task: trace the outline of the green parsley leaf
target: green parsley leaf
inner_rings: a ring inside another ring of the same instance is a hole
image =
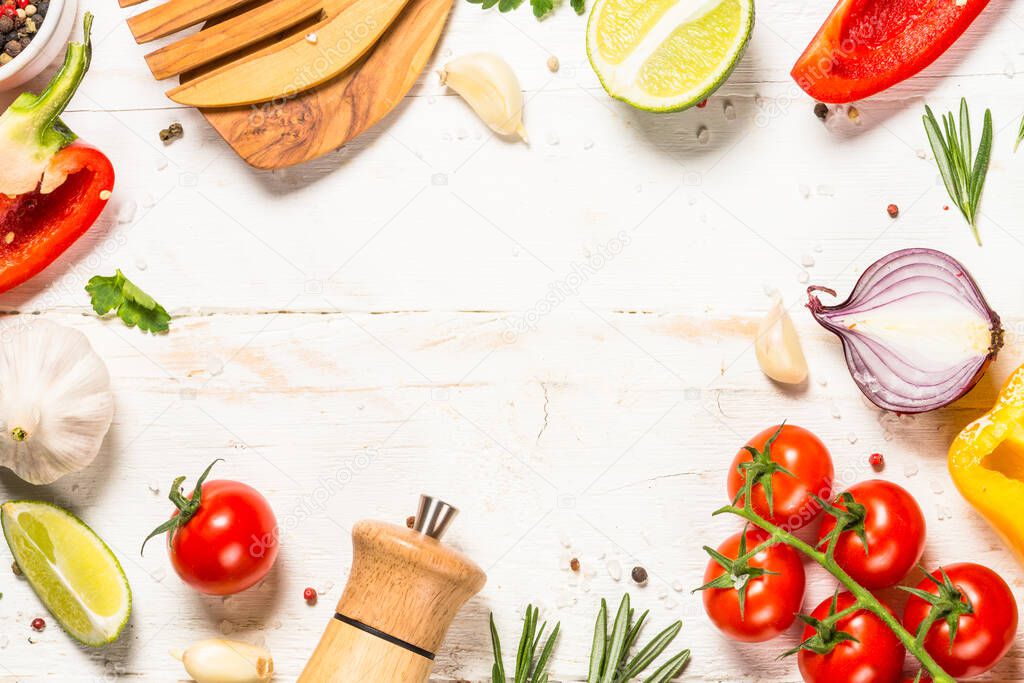
[[[531,4],[535,17],[542,18],[551,12],[554,8],[554,0],[531,0]]]
[[[525,0],[467,0],[469,3],[478,5],[483,9],[490,9],[496,7],[501,13],[509,12],[517,9],[524,4]],[[539,19],[544,18],[554,10],[556,4],[556,0],[529,0],[534,14]],[[581,15],[585,13],[586,5],[586,0],[570,0],[570,5],[577,14]]]
[[[102,316],[113,310],[128,327],[137,327],[143,331],[154,333],[168,331],[171,317],[163,307],[131,281],[118,269],[114,276],[94,276],[88,282],[85,289],[90,295],[93,309],[97,314]]]

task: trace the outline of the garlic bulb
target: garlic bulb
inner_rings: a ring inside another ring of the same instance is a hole
[[[446,85],[456,91],[491,129],[503,136],[519,136],[524,142],[528,140],[526,130],[522,121],[523,97],[518,79],[512,69],[502,58],[490,53],[474,53],[452,60],[439,73],[442,85]]]
[[[24,480],[34,484],[48,484],[69,473],[78,471],[90,464],[97,454],[112,421],[114,405],[107,368],[81,332],[45,320],[22,317],[0,329],[0,406],[0,465],[11,469]]]
[[[196,642],[184,651],[177,651],[170,653],[182,662],[187,673],[198,683],[266,683],[272,679],[274,670],[272,657],[266,649],[250,644],[223,639],[210,639]]]
[[[807,378],[808,370],[804,354],[792,320],[783,307],[781,299],[776,297],[770,310],[759,326],[755,342],[755,353],[761,369],[768,377],[778,382],[788,384],[800,384]]]

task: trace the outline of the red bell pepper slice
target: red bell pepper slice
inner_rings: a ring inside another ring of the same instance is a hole
[[[39,190],[11,197],[0,194],[0,294],[32,278],[50,264],[91,227],[106,205],[114,182],[114,170],[108,158],[96,149],[78,141],[60,150],[50,163],[50,168],[67,175],[67,179],[52,192],[43,195]]]
[[[840,0],[792,70],[791,75],[802,89],[817,100],[828,103],[846,103],[873,95],[919,72],[945,52],[960,36],[987,5],[989,0]]]
[[[69,44],[64,64],[41,94],[22,93],[0,117],[0,233],[0,293],[19,285],[44,269],[91,227],[107,203],[114,183],[114,172],[109,160],[98,150],[76,141],[77,137],[59,118],[82,81],[91,61],[91,14],[85,13],[85,37],[82,43]]]

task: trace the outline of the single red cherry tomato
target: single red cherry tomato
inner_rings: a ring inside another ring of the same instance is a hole
[[[168,531],[168,550],[173,567],[181,579],[199,592],[214,595],[229,595],[243,591],[263,579],[274,565],[278,551],[278,529],[275,516],[266,499],[252,487],[237,481],[222,480],[206,481],[212,464],[199,479],[195,490],[186,499],[179,488],[182,478],[175,481],[171,499],[179,509],[168,521],[152,533],[149,538]]]
[[[925,547],[926,525],[923,514],[916,500],[904,489],[896,484],[881,480],[872,480],[856,484],[837,497],[833,504],[837,509],[847,512],[854,511],[863,517],[841,533],[836,543],[834,556],[839,565],[859,583],[870,590],[879,589],[896,584],[911,572],[922,556]],[[825,548],[824,541],[835,530],[837,518],[826,514],[819,531],[820,548]],[[855,528],[861,528],[867,543],[867,553],[864,543]],[[854,499],[852,505],[844,502],[848,494]]]
[[[730,468],[727,482],[730,499],[737,500],[750,473],[755,477],[751,496],[754,511],[764,518],[788,530],[796,530],[810,522],[822,509],[813,496],[827,500],[831,497],[834,468],[829,451],[820,439],[809,431],[799,426],[786,424],[765,429],[747,442],[746,446],[737,453]],[[771,476],[773,506],[771,510],[762,484]],[[793,476],[780,471],[778,467],[787,469]],[[747,448],[754,449],[758,455],[754,456]]]
[[[728,575],[730,584],[742,587],[706,587],[703,591],[703,601],[706,613],[718,629],[731,639],[743,642],[762,642],[778,636],[791,626],[802,604],[805,587],[805,572],[799,556],[789,545],[777,544],[761,550],[740,566],[734,567],[735,573],[729,571],[714,559],[709,560],[704,577],[706,584]],[[716,551],[732,562],[765,541],[768,536],[758,529],[730,536]],[[740,590],[745,590],[745,602],[742,614],[739,603]]]
[[[900,682],[906,651],[900,641],[878,616],[868,610],[858,610],[834,623],[835,630],[849,634],[856,640],[839,640],[827,654],[821,654],[805,649],[799,650],[798,665],[805,683],[896,683]],[[821,621],[852,606],[856,601],[852,594],[843,592],[836,597],[833,613],[833,598],[826,599],[812,613],[812,618]],[[816,627],[807,624],[802,635],[805,640],[815,635]]]
[[[1014,596],[1006,582],[992,570],[974,563],[957,563],[938,569],[916,587],[958,607],[959,617],[956,635],[951,647],[949,625],[944,618],[936,621],[929,630],[924,641],[925,649],[947,673],[956,678],[972,678],[990,670],[1002,659],[1013,644],[1017,629],[1018,613]],[[919,627],[931,610],[932,604],[913,594],[908,601],[904,612],[903,625],[912,633],[917,633]]]

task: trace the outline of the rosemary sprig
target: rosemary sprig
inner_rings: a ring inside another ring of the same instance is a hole
[[[528,604],[515,662],[514,683],[548,683],[549,675],[546,670],[559,633],[560,623],[556,624],[541,650],[540,657],[535,656],[548,622],[543,623],[538,630],[539,609]],[[490,628],[493,652],[495,661],[492,670],[493,683],[507,683],[502,657],[500,641],[492,613],[490,617]]]
[[[1024,141],[1024,117],[1022,117],[1020,126],[1018,131],[1017,138],[1014,145],[1014,153],[1016,153],[1022,141]]]
[[[659,633],[647,644],[630,657],[630,653],[648,614],[647,610],[634,620],[634,611],[630,606],[630,596],[624,594],[609,635],[608,628],[608,609],[606,601],[602,599],[595,626],[587,683],[624,683],[635,678],[645,671],[669,646],[681,630],[682,624],[678,620]],[[690,650],[683,650],[667,660],[646,679],[644,683],[666,683],[679,674],[686,665],[690,657]]]
[[[979,246],[981,241],[977,226],[979,202],[990,161],[993,135],[993,128],[990,109],[985,111],[982,135],[976,153],[973,147],[969,113],[966,101],[963,97],[960,104],[959,127],[953,113],[949,112],[939,120],[935,116],[929,106],[925,106],[924,126],[943,181],[951,200],[955,203],[970,226]]]

